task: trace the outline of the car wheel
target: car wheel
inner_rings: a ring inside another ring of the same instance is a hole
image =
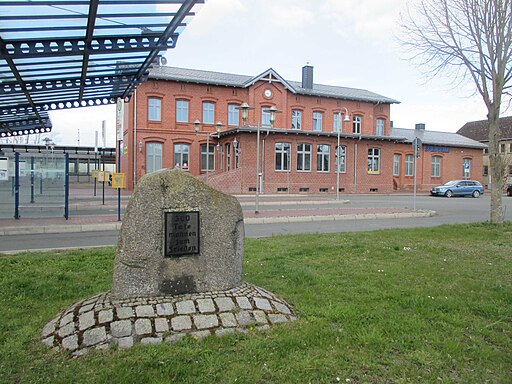
[[[478,198],[480,196],[480,192],[477,190],[475,190],[472,194],[472,195],[474,198]]]
[[[453,196],[453,192],[451,190],[447,190],[445,193],[445,196],[449,198]]]

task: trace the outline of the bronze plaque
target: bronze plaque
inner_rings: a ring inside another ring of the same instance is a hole
[[[199,254],[200,250],[199,233],[199,211],[193,211],[191,212],[165,212],[165,257],[178,257],[186,255],[190,255]]]

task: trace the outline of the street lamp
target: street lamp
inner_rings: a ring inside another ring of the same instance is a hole
[[[337,143],[336,154],[337,158],[336,181],[336,200],[339,201],[340,199],[339,191],[340,189],[340,134],[343,126],[341,110],[339,113],[339,117],[340,123],[338,127],[337,128]],[[349,122],[350,120],[348,110],[347,108],[343,108],[345,111],[345,116],[344,120],[345,122]]]
[[[261,175],[259,170],[260,154],[260,131],[261,125],[259,120],[256,125],[257,130],[256,145],[256,192],[255,209],[255,213],[259,213],[259,201],[260,181]],[[242,119],[245,127],[247,125],[248,111],[255,108],[249,106],[245,101],[241,106],[236,108],[242,111]],[[274,105],[269,108],[265,110],[270,113],[270,127],[273,128],[276,117],[276,114],[283,111],[278,110]]]
[[[200,133],[200,121],[196,119],[194,123],[196,136],[206,136],[207,140],[206,147],[206,182],[208,185],[209,169],[209,153],[210,155],[209,141],[210,137],[212,137],[219,138],[220,136],[221,129],[223,125],[222,123],[218,122],[215,124],[216,128],[216,132],[212,133]]]

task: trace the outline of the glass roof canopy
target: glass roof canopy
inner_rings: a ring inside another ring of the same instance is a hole
[[[145,80],[150,66],[161,64],[160,52],[175,47],[178,36],[206,0],[0,0],[0,137],[15,136],[50,131],[52,127],[48,114],[50,110],[117,103],[117,98],[128,100],[138,84]]]

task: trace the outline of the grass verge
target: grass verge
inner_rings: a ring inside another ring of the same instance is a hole
[[[15,383],[337,383],[512,383],[512,222],[501,227],[485,224],[444,226],[424,229],[406,229],[353,233],[283,236],[264,239],[246,239],[244,280],[274,292],[293,304],[300,317],[296,322],[276,327],[267,332],[210,337],[200,341],[188,338],[177,343],[95,352],[78,359],[69,359],[65,353],[51,351],[39,342],[39,334],[45,323],[70,304],[110,288],[115,250],[111,248],[51,253],[33,253],[0,257],[0,382]]]

